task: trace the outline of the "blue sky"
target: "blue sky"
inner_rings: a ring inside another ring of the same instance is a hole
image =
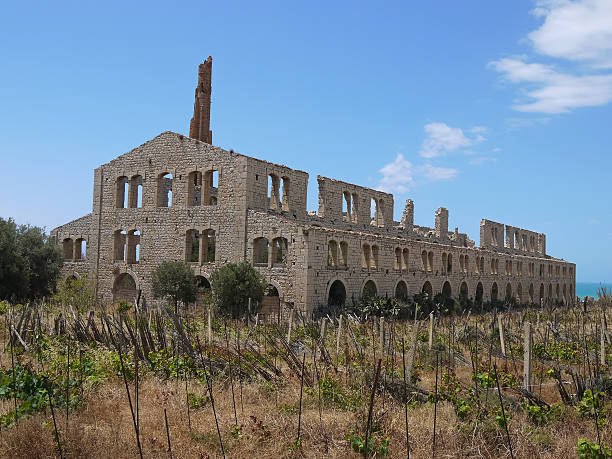
[[[488,0],[460,2],[450,0],[425,2],[36,2],[5,2],[0,20],[0,36],[3,46],[0,80],[0,155],[2,170],[0,216],[51,228],[91,211],[93,169],[164,131],[188,132],[199,61],[213,55],[213,144],[310,172],[309,209],[317,208],[317,173],[395,193],[395,217],[399,220],[406,198],[415,200],[415,224],[431,226],[438,206],[449,208],[451,230],[456,226],[478,242],[481,217],[547,234],[548,253],[577,263],[577,281],[612,281],[612,207],[609,202],[612,167],[612,3],[608,0],[563,0],[495,2]]]

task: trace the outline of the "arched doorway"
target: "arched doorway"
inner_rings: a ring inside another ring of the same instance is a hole
[[[533,284],[530,284],[529,289],[529,303],[533,303],[534,301],[534,288]]]
[[[507,283],[505,293],[505,300],[507,301],[512,299],[512,287],[510,283]]]
[[[517,302],[520,304],[522,304],[523,300],[523,296],[522,287],[521,283],[518,283],[517,288],[517,295],[516,293]]]
[[[483,286],[481,282],[478,282],[476,289],[475,300],[477,304],[482,304],[483,300],[484,292]]]
[[[545,296],[545,289],[544,284],[541,284],[539,292],[539,299],[540,303],[541,303]]]
[[[377,294],[377,289],[376,285],[373,280],[368,280],[365,284],[362,291],[362,297],[365,298],[371,298],[376,296]]]
[[[406,282],[402,280],[400,280],[397,284],[395,290],[395,298],[402,301],[406,301],[408,298],[408,290]]]
[[[468,286],[466,282],[465,281],[461,283],[460,290],[460,294],[459,292],[460,298],[468,298]]]
[[[491,301],[497,301],[498,299],[498,287],[496,283],[494,282],[491,288]]]
[[[426,281],[423,285],[422,289],[422,293],[427,294],[430,300],[432,298],[433,294],[433,289],[431,283],[428,281]]]
[[[335,280],[331,285],[329,290],[328,301],[328,306],[340,306],[338,307],[344,306],[346,299],[346,290],[343,282],[339,280]]]
[[[211,286],[209,281],[203,276],[195,276],[197,289],[196,296],[196,305],[202,305],[207,302],[207,298],[211,290]]]
[[[452,297],[452,289],[450,284],[447,280],[443,285],[442,290],[442,294],[447,297],[449,298]]]
[[[113,286],[113,302],[125,301],[131,303],[133,303],[136,299],[137,294],[136,285],[134,278],[128,273],[121,273],[115,280]]]

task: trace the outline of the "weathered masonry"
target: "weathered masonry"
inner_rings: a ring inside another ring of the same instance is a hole
[[[203,290],[208,288],[212,271],[226,263],[247,261],[260,270],[280,297],[305,311],[326,303],[338,304],[372,294],[405,297],[421,292],[463,296],[482,302],[510,297],[522,303],[539,303],[541,299],[572,302],[575,294],[575,264],[546,254],[546,235],[483,219],[478,247],[466,234],[448,230],[448,211],[441,207],[436,211],[434,228],[414,225],[414,202],[407,200],[401,221],[394,221],[394,198],[391,194],[324,177],[318,176],[319,210],[307,212],[307,173],[212,146],[210,115],[212,58],[200,65],[189,137],[168,131],[94,170],[92,213],[52,230],[51,235],[64,250],[64,277],[90,275],[99,301],[133,300],[139,288],[147,302],[151,302],[150,280],[153,269],[164,260],[183,260],[191,265]]]

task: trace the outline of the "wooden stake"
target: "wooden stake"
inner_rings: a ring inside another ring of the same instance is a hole
[[[506,354],[506,350],[504,334],[503,327],[503,320],[502,315],[498,315],[498,320],[499,334],[501,349],[502,354],[505,358]]]
[[[429,332],[428,347],[430,351],[432,349],[433,341],[434,318],[434,315],[432,311],[429,315]]]
[[[523,385],[526,391],[531,391],[531,358],[532,336],[532,330],[531,323],[525,321],[524,326],[524,380]]]
[[[364,446],[364,458],[367,458],[368,452],[368,439],[372,418],[372,414],[374,402],[375,393],[378,380],[380,372],[381,363],[381,359],[378,359],[376,372],[375,375],[371,394],[368,415],[367,423],[366,428]]]

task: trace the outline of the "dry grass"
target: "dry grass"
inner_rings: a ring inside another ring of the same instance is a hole
[[[233,409],[230,387],[215,386],[215,400],[227,457],[359,457],[344,438],[351,428],[361,429],[365,422],[365,406],[355,412],[324,409],[321,423],[319,419],[317,398],[311,395],[305,398],[302,420],[302,448],[293,452],[288,446],[296,439],[297,413],[282,407],[296,403],[299,398],[299,381],[292,381],[276,396],[266,394],[259,383],[246,384],[243,389],[244,415],[241,411],[238,389],[236,395],[241,438],[232,437]],[[173,456],[177,458],[222,457],[210,404],[191,412],[192,431],[188,426],[184,382],[162,381],[150,377],[141,384],[140,401],[141,440],[145,457],[168,457],[163,408],[167,408]],[[123,458],[138,456],[131,415],[124,387],[120,380],[104,385],[88,396],[87,403],[80,409],[70,413],[69,427],[66,433],[64,413],[57,413],[62,444],[66,458],[99,457]],[[575,457],[578,437],[596,439],[594,424],[580,417],[570,409],[564,419],[536,429],[521,412],[513,412],[509,423],[515,456],[548,458]],[[510,457],[502,429],[484,423],[476,429],[471,425],[460,422],[450,404],[439,403],[437,415],[436,457]],[[51,413],[42,413],[21,421],[18,425],[0,434],[0,450],[3,457],[45,458],[58,456],[53,440]],[[375,420],[390,437],[389,456],[394,457],[406,456],[403,407],[389,398],[384,401],[378,396],[375,408]],[[425,404],[409,410],[409,426],[412,457],[431,457],[432,443],[433,405]],[[204,395],[203,386],[191,382],[189,390]],[[612,430],[608,424],[601,438],[612,438]]]

